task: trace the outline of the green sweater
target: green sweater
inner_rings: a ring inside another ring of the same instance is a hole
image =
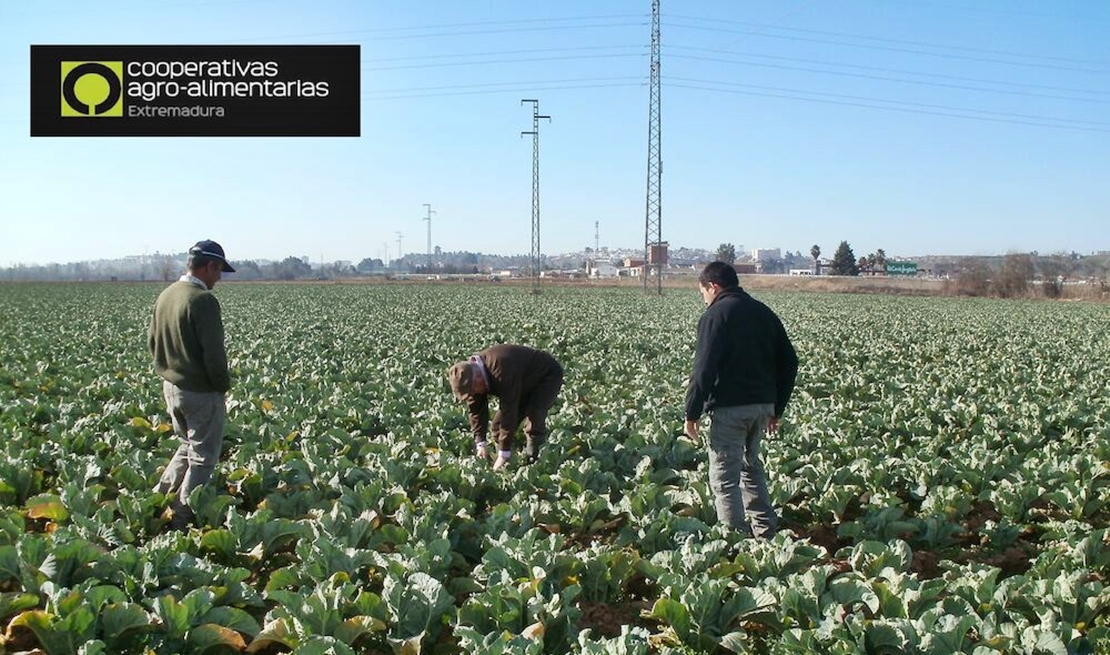
[[[190,282],[178,281],[165,289],[156,300],[148,335],[148,346],[153,359],[156,372],[164,379],[185,390],[199,392],[227,392],[231,386],[224,340],[224,333],[219,302],[213,294]]]

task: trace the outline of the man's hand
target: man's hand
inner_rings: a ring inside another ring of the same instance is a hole
[[[699,430],[698,421],[692,420],[685,420],[685,433],[690,439],[696,443],[699,442]]]
[[[773,434],[777,432],[779,428],[780,422],[780,417],[772,417],[768,420],[767,429],[768,434]]]
[[[481,460],[489,459],[489,455],[488,448],[486,443],[479,443],[476,447],[476,453],[477,457]]]
[[[499,454],[495,460],[492,467],[495,470],[499,470],[506,467],[508,463],[508,459],[503,457]]]

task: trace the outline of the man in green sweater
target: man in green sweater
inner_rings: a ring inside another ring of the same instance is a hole
[[[189,250],[186,273],[161,293],[155,304],[148,334],[148,345],[157,374],[163,378],[163,392],[174,431],[181,443],[162,475],[155,491],[174,495],[172,528],[185,531],[196,516],[187,503],[190,493],[210,479],[220,455],[226,416],[225,393],[231,389],[220,304],[210,291],[220,279],[223,272],[234,272],[219,244],[210,240],[199,242]]]

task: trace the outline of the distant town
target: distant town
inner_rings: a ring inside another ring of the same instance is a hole
[[[646,251],[642,248],[586,248],[581,251],[541,256],[536,266],[539,275],[546,278],[605,279],[651,275],[677,276],[694,274],[712,260],[732,262],[741,275],[833,275],[923,277],[934,279],[952,279],[971,270],[1000,270],[1020,259],[1021,274],[1031,279],[1102,282],[1110,278],[1110,251],[1091,253],[1014,253],[992,256],[890,256],[882,250],[858,256],[845,241],[834,252],[826,253],[815,245],[807,252],[765,248],[746,249],[724,242],[714,250],[699,248],[671,248],[665,243]],[[303,255],[271,260],[231,260],[237,272],[226,276],[226,281],[335,280],[366,277],[443,279],[455,276],[477,276],[500,279],[532,276],[532,263],[530,255],[504,255],[457,251],[444,251],[437,246],[431,253],[407,253],[395,258],[368,257],[357,261],[327,261]],[[0,281],[172,281],[185,269],[186,252],[133,255],[121,258],[45,264],[17,264],[0,269]]]

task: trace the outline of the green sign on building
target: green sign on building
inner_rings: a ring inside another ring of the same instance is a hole
[[[888,275],[905,275],[912,276],[917,274],[917,265],[915,262],[897,261],[888,261],[886,264],[886,271]]]

